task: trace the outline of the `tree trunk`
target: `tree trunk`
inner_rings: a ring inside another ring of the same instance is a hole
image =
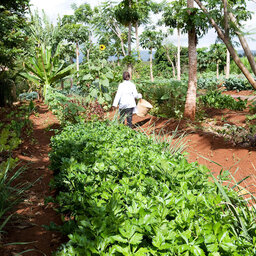
[[[130,20],[128,27],[128,56],[131,56],[131,42],[132,38],[131,40],[132,26],[131,22]],[[129,0],[129,8],[133,7],[132,6],[132,4],[131,0]]]
[[[72,89],[73,85],[73,77],[70,77],[70,89]]]
[[[128,37],[128,56],[131,56],[131,31],[132,27],[130,22],[129,24]]]
[[[229,13],[230,21],[231,19],[232,23],[236,26],[235,34],[236,33],[238,37],[245,54],[249,62],[253,72],[256,77],[256,65],[254,57],[250,49],[246,40],[240,31],[237,25],[237,23],[236,19],[232,13]]]
[[[175,66],[173,62],[171,62],[173,73],[173,77],[174,79],[176,75],[175,72]]]
[[[77,74],[77,78],[79,75],[79,46],[77,41],[76,44],[76,60]]]
[[[153,58],[153,50],[151,47],[150,52],[150,74],[151,82],[154,82],[153,71],[153,63],[152,65],[153,61],[152,62]]]
[[[169,55],[169,50],[166,45],[165,50],[166,48],[166,54],[168,62],[170,62],[171,65],[173,70],[173,77],[174,79],[176,74],[175,73],[175,68],[174,64]]]
[[[180,28],[177,28],[177,80],[179,80],[180,82],[181,78],[181,73],[180,58],[180,51],[181,47],[180,38],[181,34],[180,36]]]
[[[121,43],[122,52],[124,57],[126,56],[124,45],[123,39],[122,38],[120,39]]]
[[[131,22],[129,22],[128,29],[128,56],[131,56],[131,40],[132,42],[131,36],[132,30],[132,26]],[[132,65],[130,62],[128,65],[128,71],[130,74],[132,78]],[[129,0],[129,6],[131,9],[131,0]]]
[[[227,80],[229,78],[230,74],[230,54],[227,48],[226,61],[226,76],[225,76]]]
[[[215,29],[220,39],[224,42],[232,57],[236,64],[245,76],[246,78],[253,87],[255,90],[256,88],[256,82],[253,77],[248,70],[244,65],[237,54],[233,46],[230,41],[225,38],[225,36],[214,20],[214,19],[210,17],[208,12],[207,10],[199,0],[194,0],[207,16],[211,24]]]
[[[188,44],[189,64],[189,73],[188,88],[184,112],[184,117],[193,120],[195,119],[196,107],[196,99],[197,79],[197,62],[196,41],[196,35],[195,26],[193,26],[188,32]],[[187,7],[189,8],[193,8],[194,6],[194,0],[187,0]],[[190,11],[188,11],[190,16],[191,15]]]
[[[124,57],[125,55],[126,57],[125,47],[124,49],[124,44],[121,31],[117,23],[116,22],[113,24],[114,28],[113,29],[110,25],[111,30],[117,35],[120,40],[122,52]]]
[[[87,53],[86,56],[87,61],[89,61],[90,55],[90,49],[87,49],[86,52]]]
[[[216,70],[216,77],[218,81],[219,78],[219,62],[217,60],[216,67],[217,65]]]
[[[70,80],[70,90],[73,86],[73,77],[71,75]],[[74,62],[72,58],[70,56],[70,61],[73,65]]]
[[[62,78],[61,83],[61,90],[64,90],[64,80]]]
[[[132,77],[132,64],[130,62],[127,67],[128,71],[130,73],[131,79]]]
[[[136,41],[136,46],[138,58],[138,60],[141,60],[140,52],[139,45],[140,43],[139,42],[138,27],[138,21],[136,21],[135,26]]]

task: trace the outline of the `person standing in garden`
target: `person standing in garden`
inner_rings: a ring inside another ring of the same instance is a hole
[[[127,120],[127,124],[131,129],[132,127],[132,117],[133,113],[136,113],[136,103],[135,99],[139,99],[143,97],[142,96],[139,92],[138,94],[135,84],[130,81],[131,76],[129,72],[125,71],[123,74],[123,82],[119,84],[117,92],[114,99],[113,106],[116,108],[118,104],[119,106],[120,117],[124,119],[125,121],[125,116]]]

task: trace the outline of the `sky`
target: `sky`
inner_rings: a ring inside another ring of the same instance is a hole
[[[100,4],[103,0],[31,0],[30,2],[32,6],[31,9],[33,10],[37,9],[40,11],[43,9],[52,22],[55,23],[59,15],[61,17],[66,14],[68,15],[73,13],[71,6],[74,2],[78,6],[86,2],[87,3],[94,7]],[[248,4],[248,10],[255,11],[255,14],[252,15],[252,19],[247,21],[244,25],[245,30],[251,34],[246,37],[247,41],[251,50],[256,50],[256,5],[256,1],[249,1]],[[198,43],[198,48],[205,47],[209,47],[210,45],[215,43],[217,36],[214,29],[210,29],[207,35],[200,39]],[[182,46],[187,46],[187,35],[183,34],[181,38],[181,42]],[[176,35],[174,30],[174,35],[169,37],[169,41],[176,44]],[[238,45],[237,50],[242,49]],[[153,18],[154,21],[154,17]]]

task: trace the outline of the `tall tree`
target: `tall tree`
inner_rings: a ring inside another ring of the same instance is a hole
[[[141,59],[140,54],[139,46],[140,46],[139,28],[141,25],[145,25],[149,23],[150,22],[150,18],[149,18],[151,10],[154,14],[158,13],[160,8],[161,4],[160,5],[150,0],[135,0],[135,2],[133,8],[136,10],[137,14],[137,21],[135,18],[134,22],[136,42],[136,48],[139,60]]]
[[[163,14],[163,20],[166,26],[168,26],[171,28],[176,28],[177,30],[177,79],[180,80],[181,78],[181,74],[180,57],[181,43],[180,45],[181,30],[185,27],[183,15],[186,4],[185,0],[179,0],[177,1],[173,1],[165,6]]]
[[[132,43],[132,25],[135,24],[136,21],[139,20],[139,15],[136,9],[135,7],[134,9],[134,2],[131,0],[124,0],[120,3],[119,3],[115,11],[115,14],[118,21],[122,24],[128,27],[128,54],[127,54],[131,59],[132,57],[131,55],[132,51],[131,45]],[[132,71],[132,63],[130,62],[128,62],[128,70],[130,73],[131,75]]]
[[[190,25],[188,29],[188,43],[189,65],[189,71],[188,88],[185,105],[184,113],[184,117],[193,120],[195,119],[196,107],[196,100],[197,78],[197,60],[196,43],[197,45],[196,30],[195,25],[193,19],[194,14],[195,16],[194,5],[194,0],[187,0],[188,14],[191,19]]]
[[[209,21],[212,26],[216,31],[219,37],[224,43],[229,51],[234,61],[239,68],[245,76],[251,85],[256,89],[256,81],[242,62],[239,57],[235,50],[233,45],[227,34],[227,26],[223,28],[223,19],[221,15],[223,12],[224,6],[226,5],[223,17],[224,15],[225,25],[228,20],[231,29],[232,27],[235,32],[239,31],[237,26],[242,20],[250,18],[250,13],[246,11],[246,2],[242,0],[243,6],[240,1],[239,3],[236,2],[232,2],[233,5],[228,8],[227,4],[228,3],[224,0],[221,5],[220,2],[214,0],[205,2],[209,7],[209,11],[207,8],[200,0],[195,0],[195,1],[207,17]],[[236,12],[236,16],[237,18],[235,26],[230,25],[234,25],[234,20],[231,19],[232,15],[230,15],[231,11]],[[240,39],[241,45],[245,45],[241,41]],[[249,62],[252,68],[253,64]]]
[[[112,35],[111,40],[115,41],[115,44],[119,46],[122,52],[121,54],[125,57],[126,55],[125,43],[127,42],[127,35],[126,37],[127,32],[122,24],[117,21],[115,14],[115,7],[114,3],[110,1],[107,1],[102,3],[98,9],[98,12],[96,16],[95,22],[96,32],[99,37],[106,37],[105,34]],[[118,45],[117,38],[120,42]]]
[[[79,49],[81,44],[87,45],[87,58],[89,58],[90,47],[92,38],[92,29],[93,11],[90,6],[89,4],[83,4],[78,7],[77,6],[73,4],[72,7],[74,11],[74,15],[64,15],[61,22],[61,29],[59,34],[61,38],[71,43],[75,43],[76,47],[76,55],[77,77],[79,73],[79,57],[80,49]]]

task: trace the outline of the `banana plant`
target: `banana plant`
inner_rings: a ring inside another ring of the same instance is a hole
[[[45,98],[49,86],[52,86],[62,79],[68,76],[73,72],[75,72],[75,64],[70,65],[66,66],[66,63],[60,59],[60,49],[61,45],[59,43],[56,49],[55,53],[52,53],[52,46],[45,46],[43,43],[37,50],[36,55],[29,60],[25,65],[25,72],[21,73],[20,75],[25,78],[34,83],[41,88],[43,87],[43,97]]]

